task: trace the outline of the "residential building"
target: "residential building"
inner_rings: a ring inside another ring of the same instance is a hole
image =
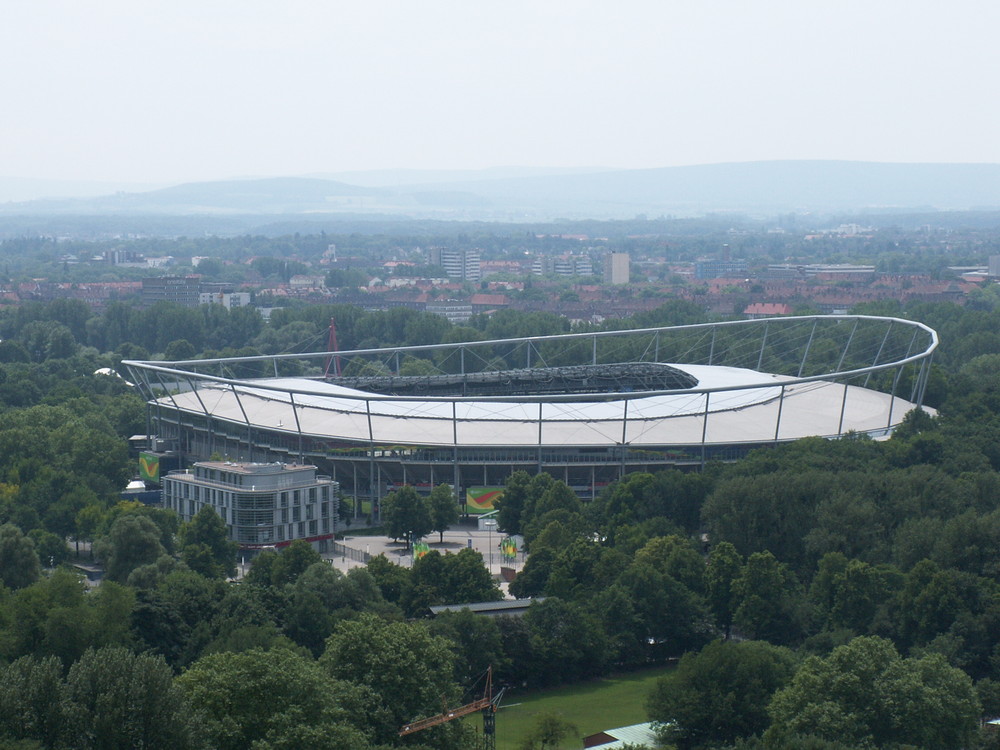
[[[429,264],[442,267],[446,272],[449,278],[465,281],[478,282],[481,277],[481,254],[479,249],[460,249],[435,247],[429,249]]]
[[[781,263],[768,265],[767,269],[761,274],[761,278],[770,280],[785,279],[799,279],[817,277],[822,277],[828,280],[846,280],[863,282],[872,280],[876,270],[874,266],[868,265],[834,264],[793,264]]]
[[[478,293],[471,295],[470,300],[473,312],[480,313],[502,309],[506,308],[510,306],[510,299],[507,295],[501,294]]]
[[[443,316],[452,324],[464,324],[472,317],[473,311],[473,307],[471,303],[454,300],[439,300],[432,302],[428,302],[426,306],[426,312],[432,313]]]
[[[628,253],[608,253],[604,258],[604,275],[603,279],[605,283],[615,285],[628,284],[630,280],[630,257]]]
[[[183,521],[190,521],[204,505],[210,505],[225,522],[231,539],[247,550],[270,546],[282,546],[296,539],[304,539],[315,544],[322,550],[337,530],[339,484],[329,477],[318,475],[316,465],[271,463],[266,464],[206,461],[195,463],[191,470],[171,472],[162,478],[164,507],[175,511]]]
[[[748,320],[791,315],[793,311],[791,307],[787,304],[781,303],[754,303],[747,306],[743,311],[743,317]]]
[[[163,276],[144,278],[142,282],[141,299],[143,307],[149,307],[160,301],[167,301],[186,306],[198,306],[200,302],[201,280],[199,276]]]
[[[221,305],[227,309],[231,309],[237,307],[249,306],[251,301],[250,293],[242,292],[237,293],[217,291],[200,293],[199,298],[200,304],[216,304]]]
[[[748,264],[746,260],[716,259],[698,260],[695,264],[695,278],[701,280],[708,279],[723,278],[746,277],[748,273]]]
[[[993,278],[1000,278],[1000,256],[996,255],[990,255],[988,261],[988,275]]]
[[[563,276],[589,276],[594,273],[590,257],[582,255],[551,256],[545,255],[540,255],[535,258],[531,268],[533,275],[542,275],[553,274]]]

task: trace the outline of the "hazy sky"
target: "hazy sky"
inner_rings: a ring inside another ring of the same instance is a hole
[[[154,182],[394,168],[455,169],[512,166],[639,168],[766,159],[1000,162],[1000,43],[1000,2],[867,0],[683,0],[550,1],[330,0],[5,0],[0,12],[0,176]]]

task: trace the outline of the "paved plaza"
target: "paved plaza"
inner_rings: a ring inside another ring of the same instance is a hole
[[[512,569],[518,572],[523,568],[525,555],[519,551],[514,561],[504,558],[498,546],[506,535],[497,531],[478,530],[475,526],[455,525],[441,535],[435,532],[421,539],[431,549],[443,553],[456,553],[469,546],[482,554],[484,562],[494,576],[500,578],[501,568]],[[404,543],[385,536],[351,535],[348,529],[344,537],[336,542],[346,548],[344,554],[324,553],[323,557],[330,560],[336,568],[345,572],[355,567],[364,567],[363,556],[364,552],[374,557],[383,554],[393,563],[410,568],[413,563],[413,554]],[[506,583],[501,586],[506,594]]]

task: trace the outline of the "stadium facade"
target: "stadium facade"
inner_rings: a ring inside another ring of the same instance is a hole
[[[865,316],[805,316],[633,330],[596,332],[424,346],[174,362],[124,361],[148,404],[148,433],[176,447],[188,463],[214,457],[232,461],[311,463],[338,482],[346,495],[377,502],[393,486],[452,484],[462,494],[499,486],[514,470],[547,471],[589,498],[624,473],[737,459],[752,449],[812,436],[832,438],[855,432],[879,439],[887,437],[911,409],[921,407],[938,335],[924,324],[896,318]]]

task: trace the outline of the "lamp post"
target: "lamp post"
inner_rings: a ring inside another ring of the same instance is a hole
[[[492,574],[492,532],[498,522],[492,519],[487,519],[484,523],[488,531],[488,569],[491,576]]]

